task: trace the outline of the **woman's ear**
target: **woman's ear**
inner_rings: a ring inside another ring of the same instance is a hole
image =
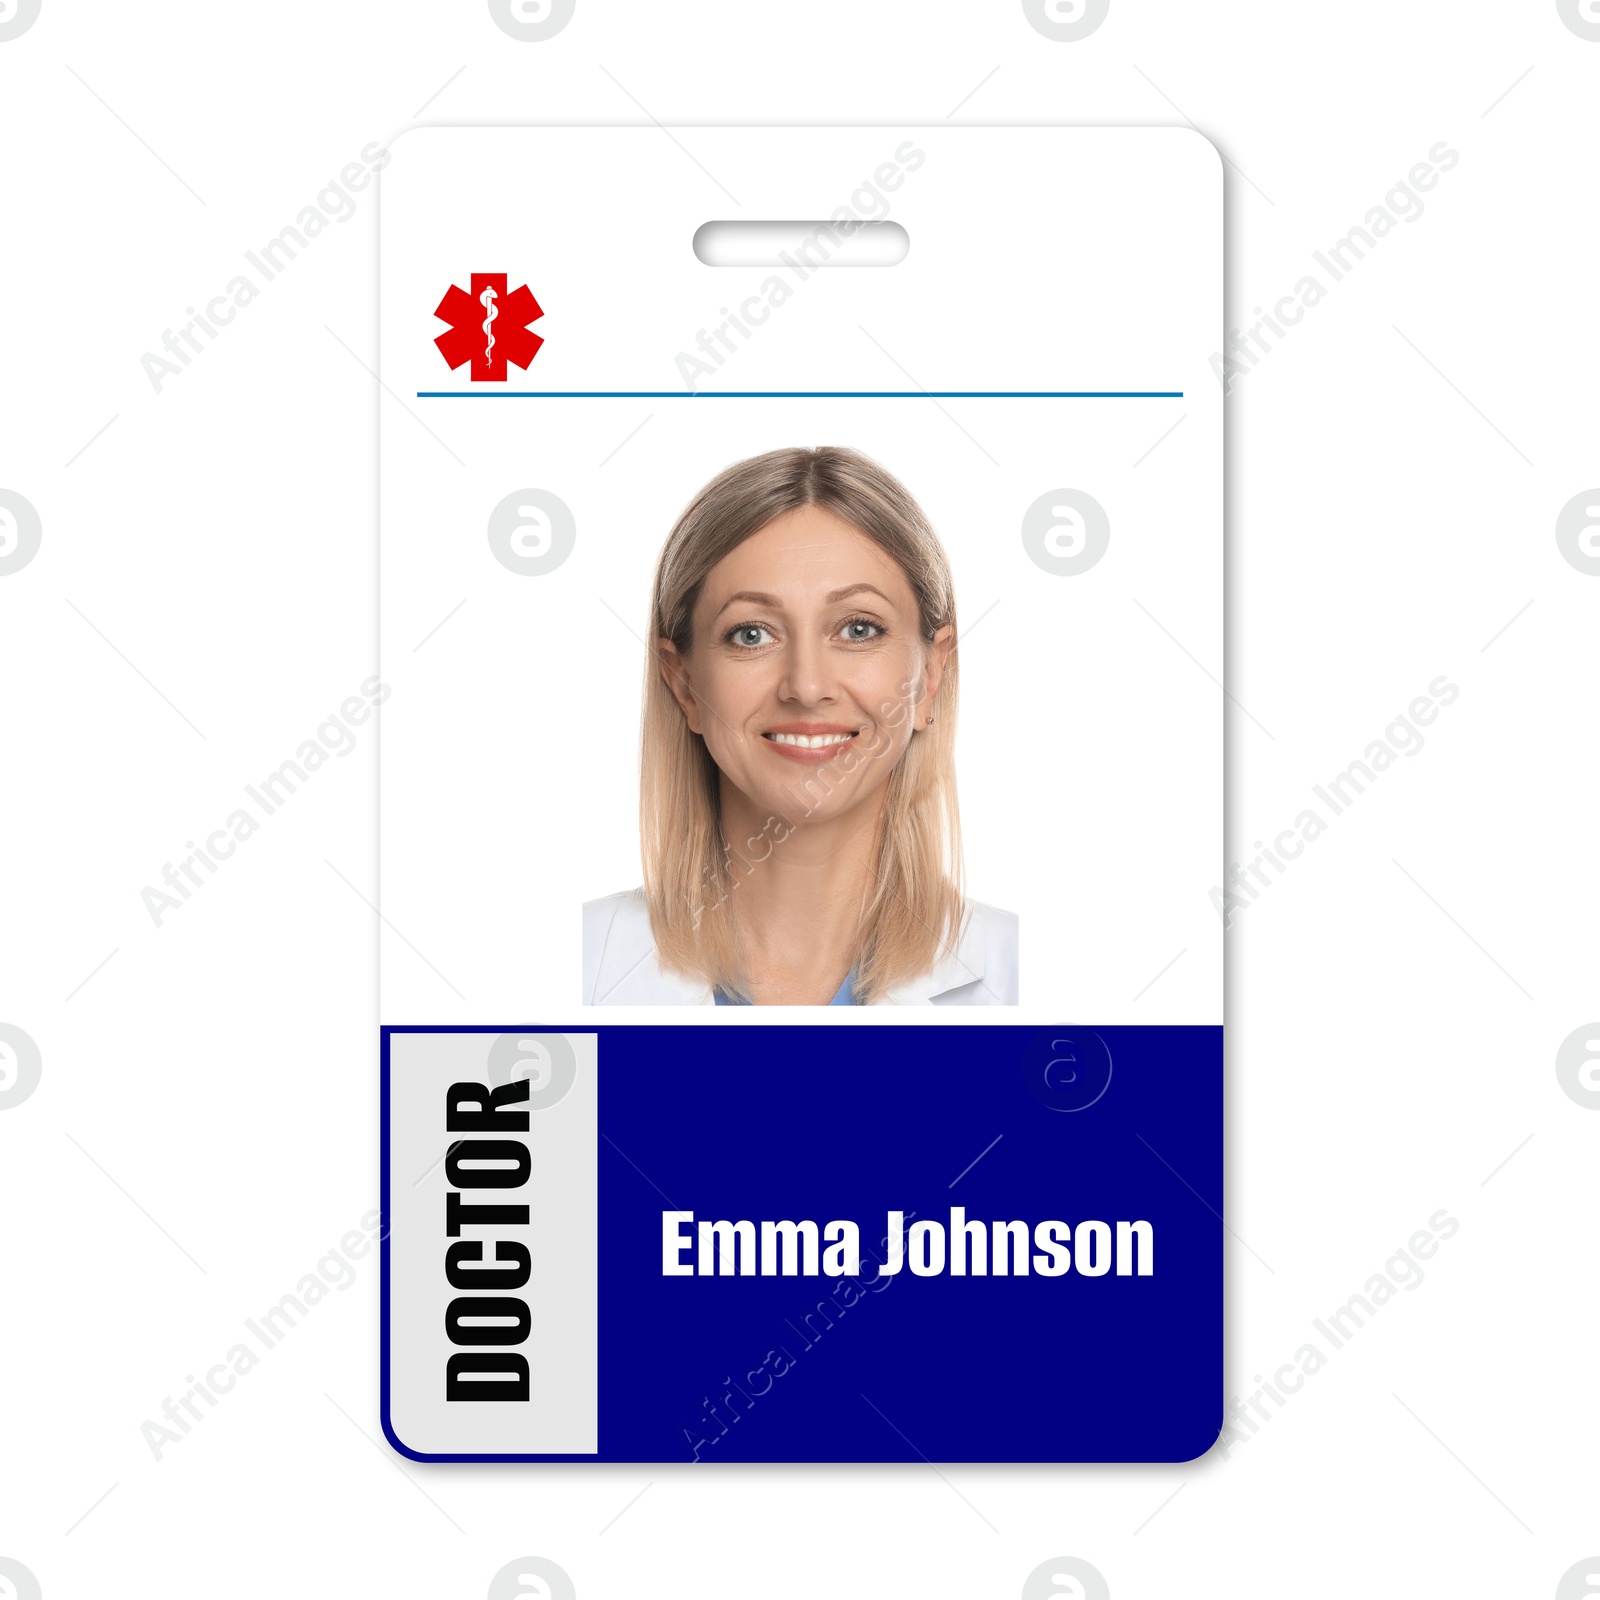
[[[657,641],[657,662],[663,678],[683,712],[690,730],[698,735],[702,732],[698,705],[691,687],[685,659],[670,639],[662,638]]]
[[[954,626],[946,625],[937,630],[927,648],[927,659],[925,664],[923,694],[914,715],[914,726],[918,729],[927,728],[949,655],[955,645]]]

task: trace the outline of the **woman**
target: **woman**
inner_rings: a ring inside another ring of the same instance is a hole
[[[780,449],[733,465],[704,487],[677,520],[656,567],[642,747],[643,887],[584,906],[585,1004],[1016,1005],[1017,918],[963,898],[953,755],[957,675],[954,595],[947,559],[923,513],[902,484],[874,462],[849,448]]]

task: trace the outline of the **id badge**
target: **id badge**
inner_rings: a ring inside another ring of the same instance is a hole
[[[1222,185],[1215,149],[1181,128],[418,128],[399,140],[381,181],[380,964],[384,1427],[396,1450],[427,1461],[1183,1461],[1206,1452],[1222,1425],[1223,661]]]

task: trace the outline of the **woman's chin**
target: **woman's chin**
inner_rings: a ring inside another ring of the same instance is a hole
[[[835,788],[824,791],[817,777],[802,777],[772,789],[763,788],[761,794],[755,797],[757,805],[764,813],[785,818],[791,827],[801,829],[837,822],[859,809],[865,796]]]
[[[741,811],[759,827],[761,819],[782,819],[778,833],[838,822],[881,799],[887,784],[870,782],[877,770],[871,764],[831,762],[819,765],[799,765],[773,757],[752,763],[746,759],[735,771],[723,770],[723,782],[732,793],[725,796],[725,805],[731,802],[736,808],[729,816],[736,819]]]

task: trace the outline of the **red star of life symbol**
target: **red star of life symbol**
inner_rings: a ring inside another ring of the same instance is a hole
[[[472,382],[506,380],[508,361],[525,371],[544,341],[526,326],[544,315],[526,283],[509,294],[507,273],[472,273],[469,293],[453,283],[435,310],[435,316],[452,324],[450,331],[435,338],[436,345],[452,370],[470,361]]]

